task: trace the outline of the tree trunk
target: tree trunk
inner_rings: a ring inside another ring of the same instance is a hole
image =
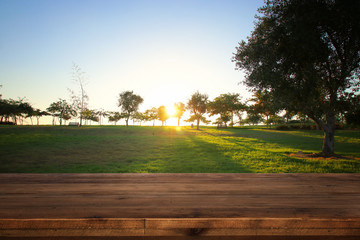
[[[180,126],[180,118],[178,118],[178,126]]]
[[[126,127],[128,127],[128,123],[129,119],[128,117],[126,120]]]
[[[270,116],[266,115],[266,127],[269,128],[269,117]]]
[[[197,119],[197,130],[199,130],[199,127],[200,119]]]
[[[331,114],[326,116],[327,123],[324,127],[324,140],[322,149],[322,153],[325,155],[332,155],[334,154],[335,130],[335,115]]]
[[[324,133],[324,139],[322,149],[322,154],[326,156],[333,155],[334,153],[335,133],[335,123],[336,119],[335,118],[335,114],[327,114],[326,117],[326,124],[322,121],[319,119],[312,117],[311,118],[323,129]]]

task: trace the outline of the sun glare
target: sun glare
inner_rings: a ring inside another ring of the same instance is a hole
[[[168,113],[170,117],[172,117],[176,114],[176,110],[174,106],[174,104],[167,104],[169,105],[165,105],[167,113]]]

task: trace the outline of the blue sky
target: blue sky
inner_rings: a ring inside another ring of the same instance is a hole
[[[93,109],[118,110],[117,99],[120,91],[131,90],[145,98],[140,110],[172,104],[177,101],[186,102],[192,93],[198,90],[203,93],[207,93],[211,99],[222,93],[239,93],[245,98],[250,96],[245,87],[238,84],[244,76],[241,72],[235,71],[231,58],[239,41],[246,39],[254,28],[254,16],[263,4],[263,0],[183,0],[126,0],[63,0],[59,1],[45,0],[0,0],[0,82],[3,86],[0,91],[4,98],[25,98],[36,108],[45,109],[58,98],[69,99],[68,88],[77,90],[77,86],[71,78],[73,61],[80,66],[87,76],[85,88],[90,98],[89,107]]]

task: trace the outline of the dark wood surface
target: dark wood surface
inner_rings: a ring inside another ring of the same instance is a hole
[[[42,239],[56,237],[67,239],[94,239],[106,237],[110,239],[183,239],[195,239],[203,237],[207,239],[360,239],[360,174],[0,174],[0,239],[12,239],[16,237],[24,239]]]

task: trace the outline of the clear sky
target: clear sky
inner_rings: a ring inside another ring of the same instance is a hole
[[[210,100],[223,93],[239,93],[246,98],[250,96],[245,87],[238,84],[245,75],[235,70],[235,66],[231,59],[238,42],[246,39],[254,28],[254,18],[258,8],[263,5],[263,0],[63,0],[59,1],[45,0],[0,0],[0,82],[3,86],[0,91],[4,98],[26,98],[34,107],[44,110],[53,102],[60,98],[69,99],[68,88],[78,90],[71,76],[73,62],[80,66],[87,76],[85,88],[89,96],[89,109],[119,110],[117,103],[119,92],[131,90],[145,98],[140,110],[167,105],[180,101],[186,103],[191,94],[198,90],[202,93],[208,93]]]

